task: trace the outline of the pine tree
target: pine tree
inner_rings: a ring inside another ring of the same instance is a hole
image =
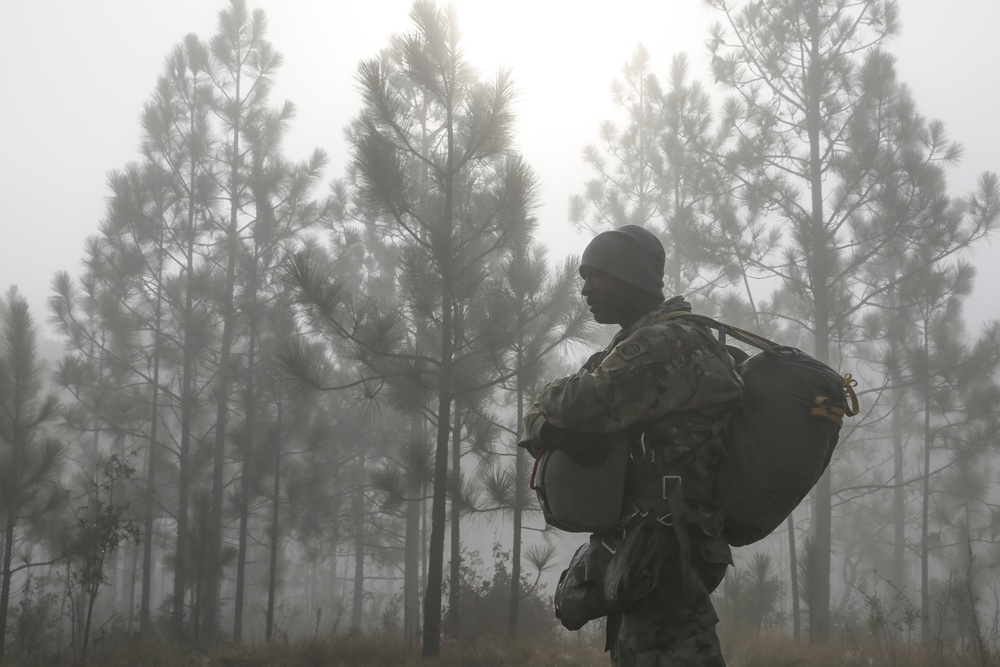
[[[221,324],[216,392],[216,421],[213,450],[211,522],[217,526],[210,548],[216,556],[221,552],[224,461],[229,409],[228,398],[233,380],[231,357],[237,328],[235,304],[238,265],[241,253],[241,228],[250,224],[242,220],[241,212],[250,204],[252,193],[248,188],[247,154],[254,148],[246,143],[246,127],[266,112],[272,77],[283,60],[266,39],[266,19],[262,10],[249,11],[244,0],[231,0],[229,7],[220,11],[217,31],[210,44],[213,91],[213,108],[220,122],[220,139],[216,145],[222,193],[228,206],[219,224],[219,262],[224,273],[224,283],[219,304]],[[217,612],[220,581],[214,580],[208,583],[206,594],[205,638],[208,643],[214,642],[217,631]],[[233,638],[237,644],[241,641],[242,626],[243,558],[238,561],[237,590]],[[241,540],[246,518],[241,518]]]
[[[776,236],[761,230],[760,206],[746,205],[741,183],[711,158],[721,151],[727,134],[715,127],[710,96],[698,81],[690,81],[688,59],[683,53],[673,57],[666,90],[654,73],[649,52],[640,44],[623,69],[623,79],[612,83],[614,104],[624,112],[626,121],[622,128],[607,120],[600,127],[601,146],[586,146],[583,157],[597,174],[586,185],[586,193],[571,198],[569,218],[580,227],[594,233],[626,224],[639,224],[660,236],[666,249],[665,288],[669,294],[685,294],[704,310],[727,310],[726,299],[733,300],[733,292],[745,291],[745,300],[753,307],[754,299],[749,286],[749,274],[762,263],[776,242]],[[730,319],[738,322],[748,309],[740,303]]]
[[[351,130],[360,210],[357,219],[367,219],[402,253],[401,271],[422,277],[412,310],[389,308],[380,311],[375,303],[353,302],[370,313],[367,327],[350,326],[329,307],[314,308],[314,315],[332,314],[325,327],[353,346],[352,353],[368,364],[396,364],[396,370],[375,377],[431,374],[435,401],[433,419],[437,430],[428,577],[424,616],[423,655],[432,656],[440,651],[444,546],[449,452],[456,387],[456,307],[482,279],[482,273],[524,221],[495,214],[530,195],[534,179],[526,165],[511,151],[513,85],[509,74],[503,71],[492,80],[481,81],[463,57],[455,11],[439,9],[429,2],[416,2],[411,13],[415,30],[396,39],[386,57],[362,62],[358,73],[365,107]],[[305,259],[291,270],[308,303],[350,304],[345,286],[316,281],[316,265]],[[417,354],[402,358],[393,345],[406,340],[404,321],[414,317],[410,330],[425,329],[437,342],[431,349],[422,340]]]
[[[37,333],[25,299],[12,287],[0,309],[0,514],[3,520],[3,541],[0,556],[0,660],[3,659],[13,572],[12,566],[18,527],[28,521],[41,520],[56,507],[61,495],[57,485],[64,454],[62,444],[47,434],[46,427],[58,415],[59,403],[55,395],[43,394],[43,368],[37,356]]]
[[[995,224],[996,181],[988,175],[957,218],[937,214],[932,206],[926,218],[882,216],[876,202],[883,187],[891,187],[902,150],[909,126],[892,59],[879,46],[898,30],[898,7],[892,0],[868,0],[852,3],[823,0],[731,3],[727,0],[714,0],[709,3],[723,15],[726,26],[713,26],[709,42],[715,79],[733,93],[726,105],[730,143],[722,158],[732,174],[753,186],[754,198],[787,236],[783,261],[771,267],[771,274],[781,280],[782,290],[769,309],[811,333],[815,358],[832,363],[839,344],[853,340],[859,314],[889,289],[890,282],[862,282],[863,267],[883,261],[903,245],[934,239],[936,256],[943,257],[979,238]],[[816,488],[813,523],[815,562],[809,569],[810,639],[820,643],[829,637],[830,561],[832,546],[832,487],[828,472]],[[938,158],[949,149],[937,142],[930,152]]]
[[[198,405],[196,382],[198,349],[204,345],[205,323],[203,302],[204,268],[201,263],[200,248],[206,234],[209,212],[217,192],[215,175],[210,160],[212,141],[209,121],[211,97],[208,72],[209,56],[207,47],[194,35],[189,35],[168,57],[164,73],[159,80],[152,100],[146,104],[142,114],[143,137],[142,152],[152,168],[169,178],[175,199],[168,212],[169,219],[162,221],[169,239],[176,274],[171,273],[165,292],[170,305],[169,318],[178,332],[175,342],[180,355],[175,384],[180,415],[178,426],[178,479],[176,521],[176,548],[173,560],[174,576],[171,622],[178,637],[185,633],[185,602],[190,580],[188,563],[190,530],[188,512],[192,482],[190,463],[194,419]]]
[[[516,446],[525,409],[557,353],[592,336],[592,321],[583,301],[576,293],[578,286],[578,263],[573,260],[560,264],[555,271],[550,271],[545,251],[541,247],[524,242],[517,244],[475,307],[492,324],[489,333],[493,338],[486,347],[492,350],[496,374],[502,379],[499,388],[505,396],[501,404],[514,413],[510,427],[501,427],[494,416],[477,439],[485,444],[479,448],[483,464],[484,489],[490,501],[483,510],[498,512],[512,520],[511,588],[507,622],[507,638],[513,640],[518,634],[520,601],[525,595],[522,585],[523,531],[525,517],[539,509],[529,491],[527,453]],[[534,563],[539,570],[548,563],[536,558]]]

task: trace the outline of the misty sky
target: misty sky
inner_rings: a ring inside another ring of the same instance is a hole
[[[6,66],[0,115],[3,136],[0,163],[0,199],[3,203],[0,245],[0,290],[17,283],[40,325],[48,317],[45,302],[53,273],[61,269],[79,276],[84,239],[95,232],[105,210],[107,172],[138,158],[139,114],[154,87],[168,52],[190,31],[207,40],[215,32],[216,14],[229,0],[55,0],[1,0],[0,5],[0,61]],[[589,173],[580,156],[583,145],[596,142],[599,122],[615,115],[607,88],[640,41],[652,52],[655,72],[665,81],[672,54],[687,51],[695,77],[712,89],[703,43],[713,16],[698,0],[509,0],[499,3],[465,0],[458,3],[469,61],[488,74],[502,64],[512,67],[521,93],[518,106],[518,146],[540,177],[542,240],[552,246],[553,256],[580,251],[586,240],[572,232],[566,221],[568,196],[581,192]],[[355,4],[337,0],[247,0],[251,8],[263,8],[269,20],[268,38],[285,57],[271,102],[293,101],[299,112],[284,147],[289,159],[304,159],[315,146],[328,150],[331,160],[326,180],[341,176],[347,158],[341,130],[361,108],[353,77],[358,61],[378,54],[392,33],[408,29],[410,0],[369,0]],[[887,48],[898,57],[900,78],[910,86],[923,115],[944,121],[950,136],[966,148],[961,165],[948,174],[952,195],[968,193],[983,170],[1000,171],[1000,133],[996,126],[996,70],[1000,62],[1000,4],[981,0],[900,0],[903,31]],[[1000,318],[1000,303],[992,293],[1000,277],[1000,236],[971,258],[981,270],[968,309],[971,322]]]

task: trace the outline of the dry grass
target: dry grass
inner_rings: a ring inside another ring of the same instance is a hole
[[[955,650],[944,650],[936,646],[913,645],[897,647],[890,651],[873,642],[857,644],[835,643],[824,645],[813,645],[803,642],[796,642],[784,635],[763,635],[759,637],[739,640],[726,647],[725,654],[728,667],[984,667],[974,653]],[[994,662],[989,667],[1000,667],[1000,663]]]
[[[609,667],[610,657],[597,648],[579,646],[572,642],[553,642],[549,644],[495,643],[468,645],[445,642],[439,656],[426,660],[422,659],[418,648],[406,649],[399,640],[378,636],[356,636],[244,647],[224,647],[207,654],[179,647],[163,641],[138,641],[101,646],[89,665],[105,667],[486,667]],[[917,645],[900,647],[889,652],[881,645],[844,643],[815,646],[778,634],[755,637],[722,637],[728,667],[983,667],[974,654]],[[44,659],[6,661],[2,667],[66,667],[73,663],[64,656],[50,656]],[[1000,662],[989,666],[1000,667]]]
[[[213,656],[213,663],[223,667],[417,667],[537,667],[606,667],[610,662],[607,656],[598,651],[581,649],[563,644],[554,644],[546,646],[523,644],[480,644],[468,647],[446,641],[439,656],[427,660],[421,659],[419,649],[407,650],[400,642],[378,637],[364,637],[332,640],[314,640],[286,646],[276,646],[224,651]]]

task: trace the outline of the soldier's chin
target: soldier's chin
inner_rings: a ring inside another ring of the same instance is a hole
[[[597,323],[604,324],[612,324],[614,322],[609,313],[605,310],[599,307],[591,306],[589,309],[593,318]]]

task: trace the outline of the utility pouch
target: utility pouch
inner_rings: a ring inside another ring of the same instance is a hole
[[[640,521],[628,527],[624,540],[612,558],[605,576],[603,590],[608,605],[615,610],[624,610],[646,597],[656,588],[659,583],[666,555],[667,529],[654,518]]]
[[[594,536],[591,541],[580,546],[574,554],[567,569],[562,572],[554,594],[555,615],[568,630],[577,630],[590,621],[608,615],[612,610],[605,599],[603,577],[607,562],[602,551],[605,547],[601,543],[600,539]]]

